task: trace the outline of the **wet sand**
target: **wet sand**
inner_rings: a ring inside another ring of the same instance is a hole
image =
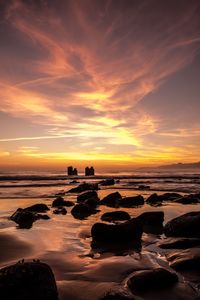
[[[104,206],[99,207],[100,211],[84,220],[74,219],[70,212],[72,208],[67,208],[67,216],[52,214],[52,210],[48,213],[51,218],[50,220],[42,220],[36,221],[31,229],[18,229],[15,223],[7,219],[18,207],[26,207],[35,203],[45,203],[50,206],[53,200],[49,198],[46,199],[18,199],[14,200],[0,199],[0,206],[1,211],[0,220],[0,241],[1,245],[0,252],[0,267],[13,263],[23,258],[28,259],[38,259],[49,264],[54,272],[59,292],[60,300],[89,300],[87,299],[96,300],[109,290],[121,285],[133,271],[145,269],[150,269],[160,266],[169,267],[164,252],[159,250],[155,243],[161,240],[163,236],[151,234],[143,234],[142,241],[142,249],[141,253],[135,252],[133,249],[116,256],[115,252],[104,252],[92,251],[91,246],[91,238],[90,233],[91,227],[95,222],[99,222],[102,213],[115,210],[115,209]],[[166,203],[156,208],[146,204],[140,207],[134,208],[124,208],[132,217],[137,216],[146,211],[164,211],[165,215],[165,223],[169,220],[184,213],[195,210],[199,210],[199,205],[186,205],[170,203]],[[191,288],[185,284],[182,276],[180,273],[180,283],[172,295],[178,295],[174,299],[181,299],[185,300],[196,299]],[[126,190],[120,191],[123,196],[127,196],[141,194],[146,198],[152,191],[141,192]],[[115,190],[109,189],[97,191],[101,198]],[[66,195],[64,199],[75,201],[77,195]],[[168,296],[164,295],[159,296],[164,300]],[[152,296],[147,299],[160,299]]]

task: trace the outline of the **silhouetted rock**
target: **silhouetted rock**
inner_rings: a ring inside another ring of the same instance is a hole
[[[75,203],[74,202],[69,200],[65,200],[65,202],[63,206],[67,207],[71,207],[75,205]]]
[[[96,223],[92,226],[91,233],[92,237],[94,241],[107,241],[112,242],[110,241],[116,242],[120,242],[124,241],[124,242],[136,240],[140,240],[143,232],[141,222],[134,218],[130,220],[120,224],[114,224]]]
[[[24,209],[20,208],[19,208],[11,215],[10,219],[19,225],[19,228],[30,229],[32,226],[33,222],[40,219],[47,220],[51,218],[48,215],[44,214],[40,214],[33,211],[32,212],[32,207],[29,207]],[[34,209],[35,209],[39,211],[43,211],[42,207],[39,206],[34,207],[33,205]],[[44,209],[46,207],[44,206],[43,206]],[[29,210],[30,208],[31,210]]]
[[[99,198],[93,197],[92,197],[88,199],[83,202],[85,204],[89,206],[94,208],[98,206],[100,201]]]
[[[95,171],[93,167],[86,167],[85,170],[85,176],[94,176],[95,175]]]
[[[100,201],[100,205],[106,205],[112,207],[118,207],[119,205],[119,200],[123,198],[122,197],[120,193],[118,192],[114,192],[106,196]]]
[[[164,228],[164,232],[166,236],[179,237],[200,237],[200,229],[199,231],[200,225],[200,211],[195,211],[197,212],[190,212],[173,219],[166,224]]]
[[[186,195],[182,197],[175,200],[176,203],[187,204],[194,204],[200,202],[199,196],[198,198],[196,195],[192,194],[189,195]]]
[[[85,201],[89,199],[90,198],[95,198],[99,201],[98,195],[96,191],[94,190],[92,191],[88,191],[81,194],[77,196],[77,202],[80,203]]]
[[[130,208],[131,207],[135,207],[141,205],[145,204],[144,203],[144,199],[143,196],[139,195],[138,196],[128,197],[123,198],[119,200],[119,206],[124,207]]]
[[[49,210],[48,206],[45,204],[35,204],[31,206],[24,209],[24,211],[39,212],[45,212]]]
[[[67,191],[67,193],[81,193],[85,191],[94,190],[98,190],[98,184],[96,183],[81,183],[80,185]]]
[[[188,249],[180,251],[180,250],[169,254],[168,253],[167,258],[170,263],[170,266],[175,269],[178,270],[184,270],[188,271],[190,269],[196,270],[198,273],[199,275],[200,259],[200,248],[191,248],[193,249]]]
[[[51,218],[46,214],[39,214],[39,212],[36,216],[37,219],[49,220]]]
[[[138,298],[134,296],[133,295],[128,289],[123,288],[119,288],[117,289],[116,287],[116,290],[112,290],[108,292],[99,299],[102,300],[137,300]]]
[[[0,296],[2,300],[13,300],[11,299],[20,300],[58,300],[58,294],[55,279],[53,273],[51,269],[47,264],[37,261],[33,262],[24,262],[15,264],[1,269],[0,272]]]
[[[161,195],[159,195],[156,193],[155,193],[151,195],[146,199],[146,203],[153,205],[164,201],[175,201],[173,200],[183,197],[180,194],[176,193],[165,193]]]
[[[164,217],[164,212],[162,211],[152,211],[150,212],[145,212],[138,216],[137,219],[139,219],[142,223],[144,225],[158,226],[162,226],[163,225]]]
[[[128,279],[127,284],[130,289],[133,293],[145,293],[154,290],[166,289],[175,285],[178,281],[178,277],[176,274],[169,271],[163,268],[158,268],[150,270],[145,270],[134,272],[134,274]]]
[[[58,197],[53,201],[52,206],[53,207],[57,207],[64,206],[69,207],[74,205],[74,203],[72,201],[64,200],[64,198],[60,196]]]
[[[160,211],[156,211],[152,212],[145,212],[138,216],[137,219],[140,220],[143,225],[143,228],[144,232],[148,233],[157,234],[162,234],[163,232],[163,226],[164,216],[164,212]]]
[[[72,208],[71,213],[72,214],[74,218],[79,219],[83,219],[97,212],[95,209],[88,205],[84,203],[80,203],[76,205]]]
[[[77,176],[78,174],[78,170],[77,169],[72,167],[73,166],[69,166],[67,169],[67,172],[68,176]]]
[[[119,211],[108,212],[104,213],[101,217],[101,220],[104,221],[112,222],[113,221],[118,221],[129,220],[131,218],[129,214],[128,213],[124,211],[121,211],[117,210]]]
[[[161,248],[166,249],[185,249],[200,246],[200,238],[168,238],[163,240],[157,245]]]
[[[20,228],[24,228],[28,229],[32,227],[33,222],[37,219],[35,214],[33,212],[24,210],[25,209],[19,208],[13,214],[10,218],[10,220],[11,220],[18,224]]]
[[[114,185],[115,184],[115,180],[112,178],[110,179],[106,179],[99,182],[100,185],[105,186]]]
[[[53,211],[54,214],[59,214],[66,215],[67,214],[67,210],[63,207],[61,207]]]

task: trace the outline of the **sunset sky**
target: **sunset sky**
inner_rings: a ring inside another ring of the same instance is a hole
[[[106,168],[123,169],[172,163],[200,161],[200,0],[68,0],[0,0],[0,155],[0,168],[40,168],[53,167],[65,168],[69,163],[81,168],[89,163],[98,168]]]

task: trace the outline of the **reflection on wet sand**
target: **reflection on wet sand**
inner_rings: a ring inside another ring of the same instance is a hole
[[[135,242],[126,244],[122,243],[113,244],[108,242],[104,243],[99,243],[91,240],[91,228],[94,223],[101,222],[101,216],[105,213],[116,211],[120,211],[120,208],[114,208],[102,205],[98,206],[98,212],[80,220],[73,217],[71,213],[72,207],[66,207],[67,211],[66,215],[58,215],[53,213],[52,202],[52,198],[46,198],[42,202],[52,209],[47,212],[50,218],[49,220],[37,220],[30,229],[21,229],[13,222],[7,219],[16,209],[20,207],[24,208],[41,202],[41,199],[21,199],[13,200],[1,199],[0,203],[1,211],[0,219],[1,229],[0,241],[1,243],[0,267],[11,264],[14,262],[23,258],[28,259],[36,258],[50,265],[55,275],[56,280],[59,292],[60,300],[71,299],[83,300],[90,299],[98,299],[108,292],[109,290],[121,287],[130,274],[139,270],[150,270],[161,266],[165,268],[169,268],[169,264],[165,256],[166,251],[157,246],[158,242],[162,241],[163,237],[160,231],[156,232],[146,230],[142,237],[142,243]],[[145,203],[143,206],[127,208],[123,208],[123,211],[128,213],[132,217],[137,217],[145,212],[158,212],[162,211],[164,214],[164,223],[175,217],[183,214],[189,211],[198,211],[199,206],[194,204],[184,205],[177,203],[165,202],[160,206],[152,206]],[[182,283],[183,279],[180,274],[181,280],[176,289],[173,295],[178,295],[176,300],[181,299],[181,295],[185,294],[185,299],[190,299],[192,291]],[[97,191],[100,199],[115,191],[111,189]],[[125,190],[120,192],[123,197],[134,196],[138,194],[136,191]],[[68,194],[64,199],[75,202],[77,196]],[[150,191],[144,191],[142,194],[145,199],[150,195]],[[145,295],[144,299],[159,299],[157,295],[153,298],[149,298]],[[166,296],[162,295],[163,300]],[[192,281],[194,277],[190,277]]]

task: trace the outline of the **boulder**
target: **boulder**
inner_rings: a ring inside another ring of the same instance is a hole
[[[32,227],[33,222],[37,219],[34,213],[30,211],[25,211],[24,209],[20,208],[18,208],[13,214],[12,216],[11,214],[10,220],[11,220],[18,224],[20,228],[24,228],[28,229]]]
[[[30,262],[22,262],[0,269],[0,291],[1,299],[8,300],[14,299],[17,300],[58,300],[58,295],[55,278],[53,273],[50,267],[46,264],[38,261]]]
[[[80,203],[76,205],[72,208],[71,213],[72,214],[74,218],[78,219],[82,219],[86,218],[91,215],[96,213],[97,211],[93,208],[84,203]]]
[[[102,215],[101,218],[102,221],[112,222],[115,221],[120,221],[129,220],[131,218],[129,214],[127,212],[118,210],[117,211],[107,212]]]
[[[158,246],[163,249],[185,249],[189,248],[196,247],[200,246],[200,238],[169,238],[162,240],[159,244],[158,242]]]
[[[190,212],[175,218],[169,221],[164,227],[164,232],[166,236],[177,237],[200,237],[200,229],[199,231],[200,223],[200,211],[193,211],[195,212]]]
[[[68,191],[66,192],[69,193],[81,193],[85,191],[94,190],[98,190],[99,188],[98,189],[98,184],[96,183],[82,183],[76,187],[71,189]]]
[[[119,206],[124,207],[130,208],[131,207],[135,207],[141,205],[145,204],[144,203],[144,199],[143,196],[139,195],[138,196],[128,197],[123,198],[119,200]]]
[[[114,192],[106,196],[100,201],[100,205],[106,205],[112,207],[118,207],[119,205],[119,200],[123,198],[122,197],[120,193],[118,192]]]
[[[99,204],[100,201],[99,198],[93,197],[91,198],[90,198],[84,201],[83,203],[91,207],[96,208]]]
[[[42,219],[46,220],[51,218],[48,215],[36,213],[37,212],[27,210],[27,208],[25,209],[19,208],[11,215],[10,219],[19,225],[19,228],[30,229],[32,226],[33,222],[37,221],[36,220]]]
[[[165,289],[167,289],[174,286],[178,281],[178,276],[174,273],[163,268],[154,268],[156,269],[148,270],[137,271],[128,279],[127,284],[130,289],[133,293],[145,293],[151,291]]]
[[[89,199],[90,198],[95,198],[99,200],[97,192],[94,190],[93,191],[89,191],[82,193],[81,194],[77,196],[77,202],[80,203],[85,201]]]
[[[149,212],[145,212],[138,216],[137,219],[139,219],[142,223],[144,225],[158,226],[162,226],[163,225],[164,217],[164,212],[162,211],[151,211]]]
[[[31,206],[24,209],[25,211],[38,212],[45,212],[49,210],[48,206],[46,204],[38,203],[40,204],[35,204]]]
[[[39,214],[39,212],[36,216],[36,217],[38,220],[41,219],[45,220],[49,220],[51,218],[46,214]]]
[[[146,203],[153,205],[156,204],[160,203],[164,201],[175,201],[173,200],[183,197],[180,194],[176,193],[165,193],[161,195],[159,195],[156,193],[155,193],[151,195],[146,199]]]
[[[145,212],[138,216],[137,219],[140,220],[143,226],[143,231],[147,233],[158,234],[162,234],[163,232],[163,226],[164,216],[164,212],[160,211],[153,211],[151,212]]]
[[[200,202],[199,196],[198,198],[196,195],[192,194],[188,195],[186,195],[175,200],[176,203],[187,204],[195,204]]]
[[[109,291],[102,296],[99,300],[137,300],[138,298],[139,297],[135,297],[128,289],[122,288],[120,288],[116,289],[118,288],[114,289],[110,291]]]
[[[53,207],[59,207],[64,206],[69,207],[74,205],[74,203],[72,201],[64,200],[64,198],[60,196],[58,197],[53,201],[52,206]]]
[[[105,186],[114,185],[115,184],[115,180],[112,178],[110,179],[106,179],[99,182],[100,185]]]
[[[132,218],[132,219],[122,223],[118,224],[114,224],[96,223],[92,226],[91,230],[91,234],[94,241],[117,242],[128,242],[136,240],[140,240],[143,232],[142,227],[142,225],[138,219]]]

